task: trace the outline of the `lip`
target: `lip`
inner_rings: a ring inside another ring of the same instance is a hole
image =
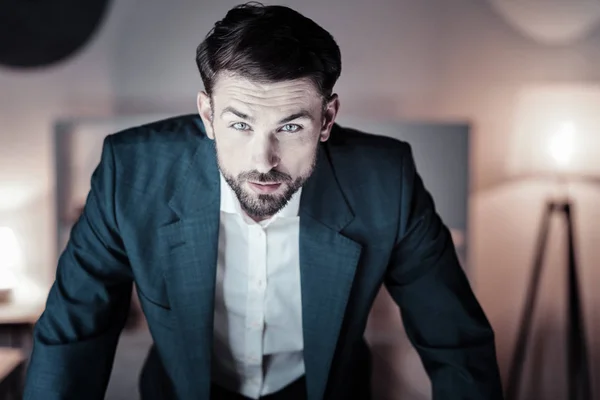
[[[281,185],[281,183],[268,183],[270,184],[262,183],[248,182],[249,185],[251,189],[255,192],[259,194],[269,194],[273,193],[278,190]]]

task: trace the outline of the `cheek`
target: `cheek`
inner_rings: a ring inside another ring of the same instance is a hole
[[[282,165],[289,174],[295,177],[296,176],[304,175],[310,168],[316,151],[316,143],[311,142],[299,143],[287,146],[282,146],[281,151],[281,159]]]
[[[244,158],[245,150],[245,144],[238,140],[234,140],[222,134],[217,136],[216,144],[216,148],[220,163],[223,168],[227,170],[228,173],[236,175],[240,172],[244,170],[244,163],[246,159]]]

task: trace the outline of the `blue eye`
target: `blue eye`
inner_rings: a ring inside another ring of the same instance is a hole
[[[248,124],[242,122],[238,122],[231,125],[232,128],[239,131],[245,131],[249,129],[249,128]]]
[[[287,124],[283,126],[281,130],[285,132],[292,133],[299,131],[301,128],[299,125],[295,124]]]

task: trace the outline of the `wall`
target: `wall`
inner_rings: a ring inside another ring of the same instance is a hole
[[[50,67],[22,72],[0,67],[0,224],[12,227],[20,239],[26,255],[27,269],[35,274],[42,281],[52,280],[55,266],[55,253],[53,147],[52,130],[56,120],[64,116],[106,114],[114,109],[114,84],[112,76],[112,51],[118,38],[119,29],[127,15],[125,3],[119,2],[99,33],[93,37],[89,45],[72,58],[64,62]]]
[[[484,306],[497,330],[502,369],[506,368],[532,250],[535,227],[545,189],[504,182],[503,161],[506,153],[513,95],[520,85],[535,81],[600,80],[600,29],[589,37],[571,46],[551,47],[537,44],[523,37],[502,21],[485,1],[461,0],[382,0],[374,1],[318,0],[284,1],[330,30],[339,42],[343,56],[343,73],[337,89],[342,99],[342,114],[434,120],[467,120],[473,123],[472,159],[471,264],[473,282]],[[132,112],[189,112],[194,110],[195,93],[202,86],[194,64],[195,48],[210,28],[235,2],[132,0],[121,0],[114,3],[104,28],[86,49],[68,62],[48,69],[24,73],[0,69],[0,224],[13,224],[24,241],[30,268],[51,277],[54,265],[52,152],[51,129],[55,118],[81,113]],[[581,260],[588,266],[598,260],[598,252],[588,241],[598,236],[589,226],[580,226],[589,232],[581,249]],[[598,194],[586,193],[588,203]]]

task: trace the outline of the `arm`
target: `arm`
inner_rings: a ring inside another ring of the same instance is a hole
[[[399,233],[385,280],[386,287],[401,310],[403,322],[409,339],[416,349],[431,380],[434,400],[499,400],[503,398],[495,351],[494,336],[491,326],[473,293],[458,260],[449,231],[437,214],[432,198],[426,190],[416,170],[410,149],[403,154],[402,189]]]
[[[109,136],[104,143],[101,160],[91,179],[91,188],[82,215],[71,231],[70,239],[59,260],[55,281],[50,291],[45,310],[35,326],[33,350],[26,381],[24,399],[28,400],[77,399],[103,399],[112,367],[117,342],[128,313],[132,284],[132,276],[125,251],[119,235],[114,206],[115,170],[112,149]]]

